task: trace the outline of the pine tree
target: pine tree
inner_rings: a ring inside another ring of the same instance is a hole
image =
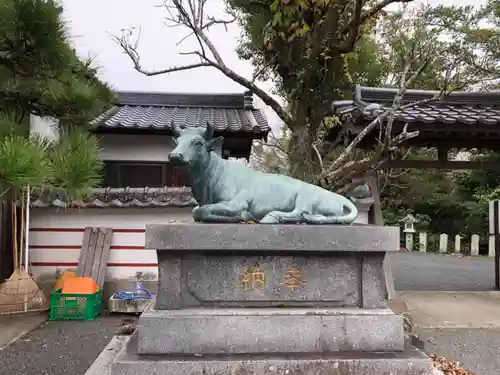
[[[7,192],[10,197],[17,195],[27,185],[36,188],[63,187],[73,196],[84,194],[99,183],[102,165],[97,156],[97,142],[87,131],[87,123],[108,107],[114,96],[108,85],[99,80],[91,61],[82,61],[77,55],[69,40],[68,31],[62,17],[63,8],[53,0],[0,0],[0,196]],[[58,141],[53,142],[29,137],[29,120],[31,115],[59,118],[61,135]]]

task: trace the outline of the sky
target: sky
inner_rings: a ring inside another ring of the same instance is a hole
[[[182,27],[173,28],[165,26],[166,10],[160,6],[164,0],[61,0],[64,10],[64,17],[67,22],[72,40],[79,55],[85,58],[91,56],[95,58],[96,65],[100,67],[99,76],[117,90],[130,91],[141,91],[199,93],[236,93],[246,91],[243,87],[235,83],[213,68],[201,68],[149,77],[135,71],[129,57],[124,54],[120,46],[112,39],[112,35],[121,35],[121,31],[133,27],[142,33],[138,49],[143,67],[148,70],[157,70],[197,62],[196,57],[179,55],[182,53],[197,50],[197,40],[192,36],[177,46],[180,40],[188,34]],[[215,27],[210,30],[209,37],[216,46],[227,66],[246,78],[252,78],[252,68],[250,62],[239,60],[235,52],[241,32],[237,24],[231,24],[226,32],[225,27]],[[222,0],[208,0],[206,13],[220,18],[224,17],[224,4]],[[257,99],[257,106],[264,110],[270,124],[276,131],[280,126],[280,120],[272,110]],[[447,5],[464,5],[473,0],[446,0]],[[269,92],[273,85],[262,81],[259,86]],[[440,4],[439,0],[429,0],[430,4]],[[477,5],[483,1],[474,1]]]

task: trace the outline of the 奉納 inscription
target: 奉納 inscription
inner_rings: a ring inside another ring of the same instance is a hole
[[[294,304],[294,306],[306,305],[312,303],[316,304],[323,298],[328,305],[359,306],[359,261],[354,257],[343,256],[338,259],[330,260],[324,257],[274,256],[244,256],[236,255],[216,257],[212,256],[195,254],[184,258],[181,271],[185,272],[182,279],[185,284],[182,297],[186,306],[210,305],[214,304],[219,305],[245,307],[260,304]]]
[[[241,280],[241,287],[246,291],[254,289],[264,289],[265,285],[265,274],[263,270],[258,266],[253,266],[251,267],[245,267],[243,272],[243,276]]]
[[[290,267],[287,271],[283,281],[281,285],[290,289],[293,291],[296,291],[305,284],[305,282],[303,278],[303,272],[301,268],[295,267]]]

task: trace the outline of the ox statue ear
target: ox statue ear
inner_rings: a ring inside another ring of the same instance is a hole
[[[170,125],[170,129],[172,133],[173,137],[177,138],[178,137],[181,135],[181,131],[182,131],[180,127],[175,123],[173,119],[172,120]]]
[[[206,139],[204,140],[211,140],[214,134],[214,129],[213,125],[209,122],[207,121],[206,129],[204,138]]]
[[[210,151],[218,149],[221,149],[223,144],[223,137],[216,137],[218,138],[209,139],[211,140],[207,141],[207,146],[209,150]]]

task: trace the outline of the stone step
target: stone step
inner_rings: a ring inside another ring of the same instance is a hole
[[[138,354],[226,354],[253,353],[303,353],[341,351],[370,351],[387,352],[404,350],[404,334],[402,318],[388,309],[336,308],[328,309],[306,308],[262,308],[218,309],[201,308],[197,309],[165,310],[149,310],[143,313],[139,320],[138,329]]]
[[[118,356],[115,362],[111,365],[109,375],[133,375],[156,374],[168,375],[205,374],[230,375],[353,375],[430,375],[434,374],[432,363],[429,357],[409,345],[401,352],[372,353],[356,352],[323,353],[253,354],[207,355],[137,355],[138,336],[134,334],[128,345]]]

